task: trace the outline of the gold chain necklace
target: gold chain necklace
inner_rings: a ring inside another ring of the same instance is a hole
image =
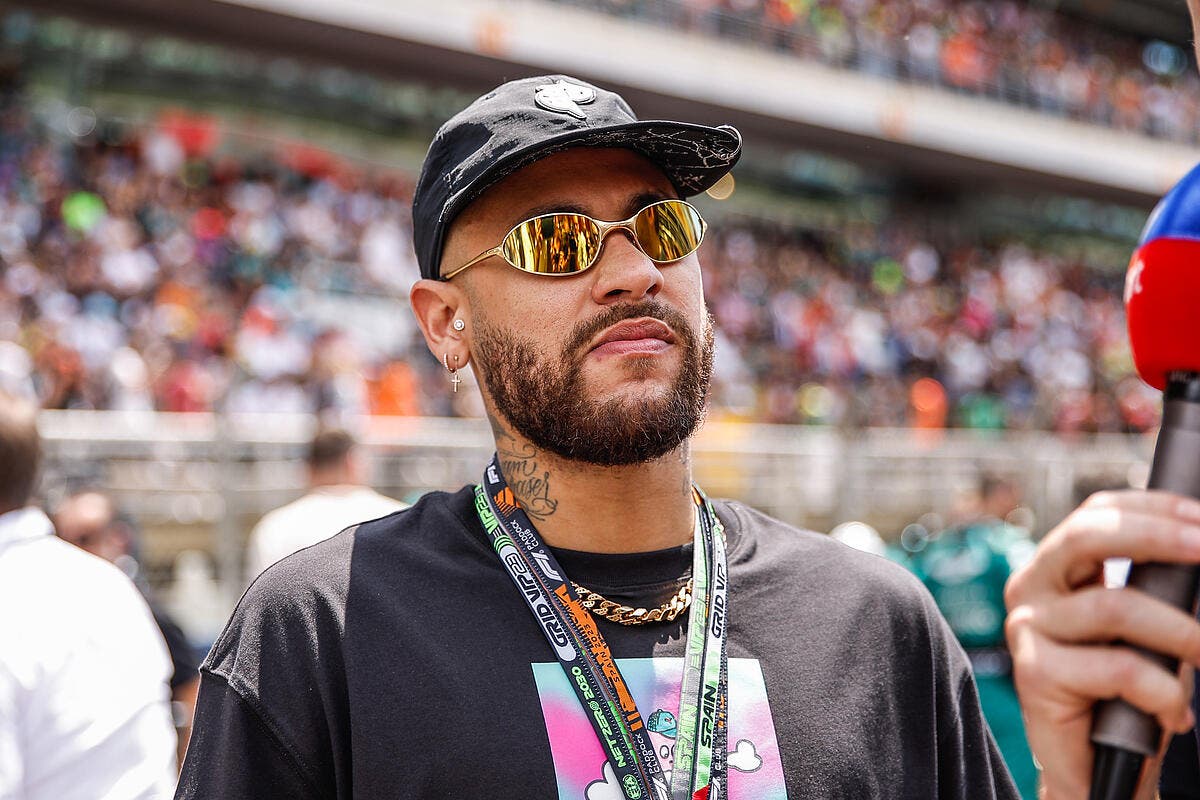
[[[639,608],[618,604],[587,588],[573,581],[571,583],[579,597],[581,605],[592,613],[610,621],[628,626],[642,625],[653,622],[674,621],[681,613],[689,608],[693,595],[693,581],[690,577],[672,597],[654,609]]]
[[[571,582],[580,600],[580,604],[593,614],[613,622],[628,626],[635,626],[662,621],[671,622],[691,606],[693,598],[694,579],[689,578],[674,595],[655,609],[637,608],[619,604],[571,580]],[[723,542],[728,540],[722,526],[720,530]]]

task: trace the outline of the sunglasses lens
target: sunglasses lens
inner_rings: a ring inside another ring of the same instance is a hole
[[[694,253],[699,246],[704,234],[704,222],[695,209],[683,201],[667,200],[649,206],[636,215],[635,224],[637,240],[648,257],[657,262],[670,262]]]
[[[559,213],[528,220],[517,226],[505,239],[502,246],[503,257],[511,264],[524,271],[540,274],[569,274],[583,270],[592,263],[600,244],[599,229],[590,218],[577,214]]]

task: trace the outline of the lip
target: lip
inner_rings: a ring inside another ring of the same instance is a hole
[[[658,352],[675,343],[676,337],[669,325],[657,319],[644,317],[620,322],[606,329],[593,343],[589,352],[600,350],[614,354],[625,353],[639,353]]]

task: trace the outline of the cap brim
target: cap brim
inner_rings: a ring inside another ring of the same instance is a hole
[[[659,166],[683,198],[690,197],[707,190],[731,170],[741,156],[741,134],[731,126],[712,127],[679,122],[646,120],[596,129],[577,130],[542,140],[530,147],[507,154],[458,191],[442,208],[441,239],[434,244],[437,257],[437,275],[441,275],[441,251],[447,226],[467,205],[505,177],[551,154],[578,147],[607,147],[632,149]]]

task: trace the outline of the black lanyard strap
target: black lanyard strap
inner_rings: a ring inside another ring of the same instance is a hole
[[[726,797],[728,673],[726,647],[728,576],[721,525],[706,498],[697,488],[694,493],[697,507],[693,577],[697,594],[690,610],[674,772],[669,786],[640,713],[610,649],[590,613],[581,604],[569,580],[514,497],[503,477],[495,456],[476,490],[476,511],[504,567],[542,629],[603,748],[628,800],[722,800]]]

